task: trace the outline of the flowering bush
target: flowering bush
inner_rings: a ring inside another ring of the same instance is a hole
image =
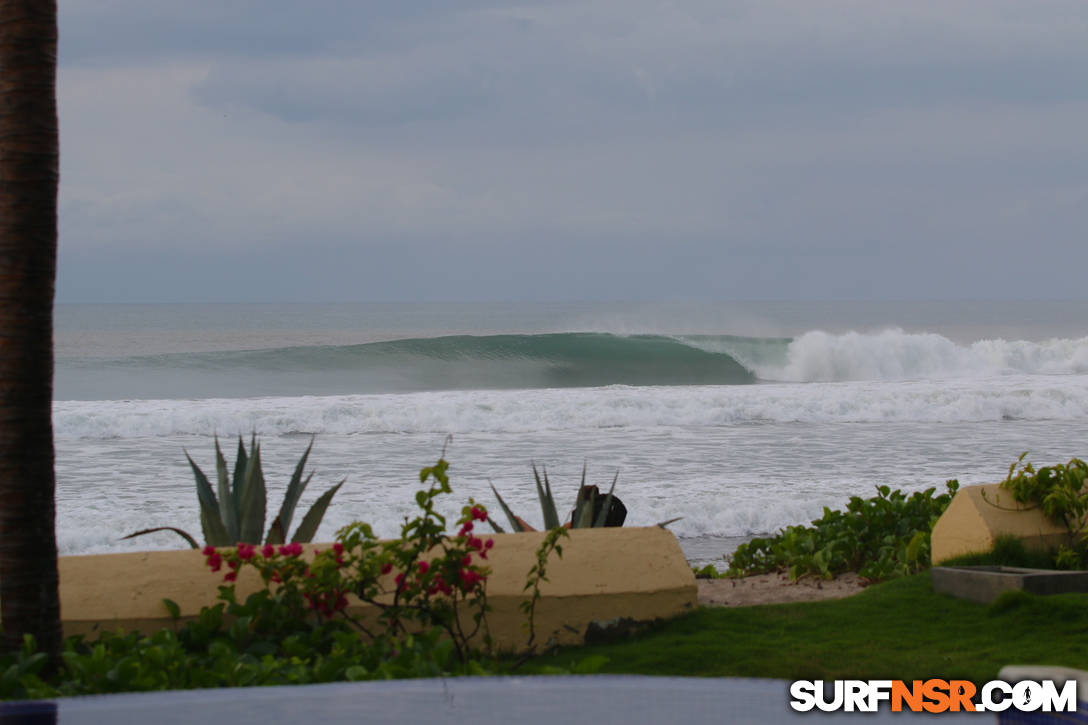
[[[420,514],[403,522],[400,538],[379,542],[369,524],[357,521],[339,531],[334,545],[304,558],[301,543],[257,546],[240,542],[235,549],[204,548],[207,564],[213,572],[223,571],[226,593],[233,599],[233,584],[243,567],[255,567],[278,610],[276,617],[285,615],[322,622],[342,618],[374,642],[401,639],[416,631],[441,630],[448,636],[460,661],[468,659],[470,644],[479,634],[486,649],[492,644],[486,623],[486,581],[490,571],[485,562],[495,541],[475,535],[476,523],[488,520],[486,508],[471,501],[462,510],[455,535],[446,534],[446,519],[435,510],[435,498],[451,492],[445,460],[441,460],[420,472],[420,481],[431,485],[415,495]],[[348,608],[353,597],[378,609],[380,629],[364,621]]]

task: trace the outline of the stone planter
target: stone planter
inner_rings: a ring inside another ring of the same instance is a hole
[[[1088,592],[1088,571],[1059,571],[997,566],[938,566],[931,569],[932,588],[935,592],[949,594],[956,597],[986,604],[992,602],[1005,591],[1023,591],[1042,595],[1079,592]]]
[[[658,527],[573,530],[563,544],[563,558],[551,557],[536,616],[537,643],[581,644],[592,624],[597,631],[612,623],[625,625],[670,617],[694,609],[698,598],[694,576],[673,533]],[[91,634],[102,629],[150,630],[170,625],[171,620],[162,600],[169,597],[180,606],[182,621],[194,618],[203,606],[213,605],[223,576],[210,573],[200,551],[185,550],[60,557],[59,563],[61,610],[65,635]],[[489,555],[488,601],[494,607],[487,619],[498,649],[517,650],[526,644],[525,618],[518,605],[525,599],[524,585],[545,533],[488,535],[496,541]],[[236,585],[240,600],[260,585],[255,572],[246,569]],[[359,601],[348,609],[367,619],[377,613]],[[329,548],[329,544],[306,545],[306,550]]]

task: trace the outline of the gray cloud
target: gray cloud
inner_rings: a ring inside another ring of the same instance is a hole
[[[647,0],[531,3],[192,2],[62,0],[60,93],[62,132],[60,299],[79,300],[484,298],[988,296],[1019,286],[1024,269],[1054,265],[1055,284],[1030,290],[1038,297],[1085,296],[1074,270],[1088,261],[1082,238],[1088,214],[1088,150],[1081,139],[1088,124],[1088,15],[1080,2],[918,2],[885,7],[858,0],[658,3]],[[446,285],[418,290],[420,275]]]

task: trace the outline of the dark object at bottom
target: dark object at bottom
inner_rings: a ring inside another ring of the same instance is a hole
[[[608,497],[607,493],[603,495],[595,484],[581,487],[578,496],[579,502],[587,498],[592,502],[592,522],[597,521]],[[623,503],[616,495],[612,494],[611,502],[603,526],[608,527],[621,527],[625,521],[627,510]]]

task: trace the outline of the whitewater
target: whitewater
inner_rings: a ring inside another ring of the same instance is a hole
[[[64,554],[175,547],[181,541],[166,534],[123,542],[124,533],[156,525],[175,525],[200,533],[196,501],[184,451],[210,470],[214,438],[260,435],[266,476],[275,502],[312,436],[314,482],[304,501],[347,478],[318,536],[328,539],[347,522],[363,518],[388,535],[410,511],[419,468],[434,462],[446,440],[455,494],[449,512],[471,497],[491,506],[490,481],[531,521],[539,518],[529,464],[546,465],[561,498],[573,500],[583,463],[594,483],[607,483],[619,472],[618,492],[629,510],[628,525],[646,525],[670,518],[690,560],[715,561],[745,538],[803,522],[883,483],[906,490],[999,480],[1020,452],[1046,463],[1081,455],[1088,436],[1088,339],[1082,310],[1025,303],[998,319],[963,306],[932,310],[932,321],[907,304],[885,309],[885,325],[871,319],[872,306],[753,306],[730,318],[671,324],[617,320],[626,308],[471,306],[452,312],[446,307],[220,307],[72,308],[59,314],[54,422],[57,450],[59,542]],[[750,323],[759,311],[776,323]]]

